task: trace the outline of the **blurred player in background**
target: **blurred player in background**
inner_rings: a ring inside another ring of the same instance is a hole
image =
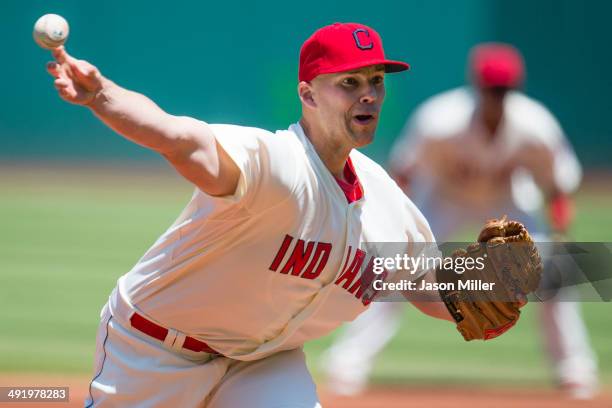
[[[581,177],[581,167],[558,122],[544,106],[518,91],[525,73],[522,55],[510,45],[490,43],[475,47],[471,53],[469,70],[471,86],[454,89],[433,97],[420,106],[404,128],[391,153],[390,173],[424,213],[438,242],[443,242],[471,223],[505,214],[524,223],[538,242],[550,241],[550,233],[566,233],[572,218],[572,204],[568,195],[577,190]],[[398,330],[402,308],[401,302],[378,302],[348,326],[324,356],[330,389],[346,394],[355,394],[364,388],[375,358]],[[541,322],[546,344],[559,386],[577,398],[591,398],[597,390],[597,366],[577,304],[557,299],[541,304]]]

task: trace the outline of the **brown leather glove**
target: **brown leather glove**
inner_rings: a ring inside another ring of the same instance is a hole
[[[446,288],[440,288],[439,292],[441,297],[457,324],[457,328],[466,341],[477,339],[489,340],[503,334],[515,324],[520,316],[520,309],[526,302],[526,295],[535,291],[538,287],[542,272],[542,262],[536,247],[528,232],[521,223],[514,221],[506,221],[505,217],[500,220],[488,220],[478,237],[478,243],[472,244],[465,250],[459,250],[453,253],[453,270],[439,268],[437,272],[438,283],[447,283]],[[474,267],[467,268],[468,264]]]

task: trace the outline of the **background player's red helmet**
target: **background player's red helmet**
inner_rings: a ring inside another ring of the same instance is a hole
[[[508,44],[498,43],[486,43],[474,47],[470,54],[470,71],[475,84],[482,87],[498,87],[515,88],[520,86],[524,79],[525,71],[523,58],[519,51],[514,47]]]
[[[403,62],[385,59],[382,41],[378,33],[371,28],[361,24],[353,23],[335,23],[318,30],[303,43],[301,50],[298,76],[300,81],[309,81],[321,74],[341,72],[361,68],[367,66],[385,64],[385,72],[397,72],[409,69],[409,65]]]

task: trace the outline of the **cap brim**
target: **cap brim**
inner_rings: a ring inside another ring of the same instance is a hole
[[[356,70],[366,67],[370,66],[379,65],[385,65],[385,73],[394,73],[404,71],[410,68],[409,64],[403,62],[383,59],[373,59],[375,60],[360,61],[342,65],[331,68],[325,69],[326,68],[321,69],[317,72],[315,76],[323,74],[337,73],[342,72]]]
[[[406,63],[399,61],[390,61],[388,60],[384,62],[385,68],[385,72],[388,73],[393,73],[405,71],[410,69],[410,65]]]

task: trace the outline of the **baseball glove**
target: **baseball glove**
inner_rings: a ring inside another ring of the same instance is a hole
[[[478,243],[472,244],[465,250],[454,251],[452,258],[454,262],[451,270],[439,268],[437,274],[440,296],[457,324],[457,328],[466,341],[477,339],[487,340],[499,336],[514,326],[520,316],[520,308],[526,304],[526,295],[535,291],[538,287],[542,271],[542,262],[536,247],[527,230],[521,223],[514,221],[506,221],[505,215],[501,220],[494,219],[487,222],[478,237]],[[474,267],[467,268],[468,264]]]

